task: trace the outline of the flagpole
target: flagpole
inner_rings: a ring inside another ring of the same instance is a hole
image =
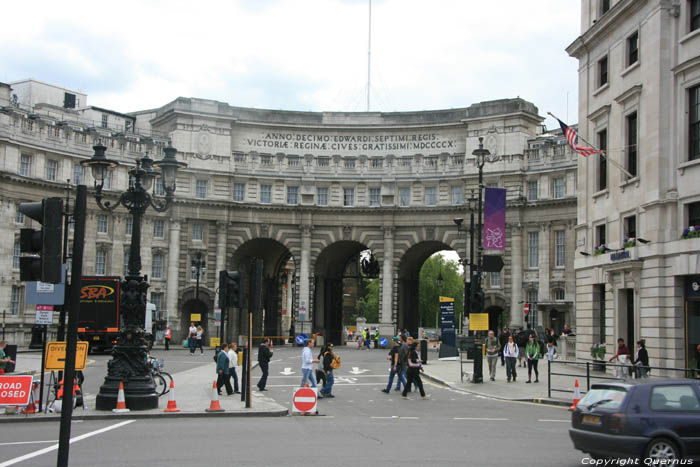
[[[622,171],[629,179],[634,178],[632,174],[621,165],[614,160],[608,157],[606,151],[601,150],[596,146],[592,144],[583,137],[580,132],[576,132],[576,136],[589,146],[597,150],[602,157]],[[550,112],[547,112],[547,114],[560,121],[560,119]]]

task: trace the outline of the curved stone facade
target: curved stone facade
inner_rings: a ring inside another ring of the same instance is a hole
[[[344,282],[360,252],[369,248],[380,265],[380,326],[384,334],[394,332],[396,327],[417,329],[417,281],[421,265],[433,252],[454,249],[462,259],[468,257],[468,235],[459,235],[452,218],[468,218],[467,198],[477,189],[478,173],[472,153],[482,137],[486,148],[499,157],[484,168],[484,185],[507,188],[507,236],[504,271],[485,279],[487,309],[503,324],[523,326],[522,301],[536,302],[542,326],[573,321],[573,259],[576,212],[576,160],[560,136],[542,133],[537,107],[519,98],[485,102],[459,109],[393,113],[326,113],[281,111],[241,108],[210,100],[180,98],[158,109],[124,114],[87,106],[73,111],[53,104],[38,104],[29,98],[26,81],[2,87],[0,125],[2,221],[2,307],[13,311],[7,320],[20,335],[29,331],[33,318],[31,307],[15,300],[22,288],[12,252],[21,227],[30,221],[16,222],[16,203],[65,193],[65,180],[80,174],[91,187],[90,174],[75,173],[75,165],[92,155],[92,143],[99,138],[108,146],[108,157],[120,160],[110,182],[114,197],[128,185],[127,171],[136,157],[149,150],[155,160],[169,138],[188,167],[178,175],[176,201],[168,213],[147,212],[143,228],[143,273],[149,275],[151,298],[166,314],[176,336],[184,332],[190,312],[204,312],[208,333],[215,334],[213,318],[219,269],[236,269],[254,257],[264,259],[264,316],[254,317],[254,335],[287,336],[292,312],[305,314],[305,324],[339,342],[343,325],[342,316]],[[127,212],[103,213],[90,200],[85,274],[122,275],[130,237]],[[195,278],[190,271],[191,259],[201,251],[208,267],[200,282],[199,300],[195,300]],[[236,336],[247,328],[247,315],[230,310],[226,336]],[[24,89],[21,94],[33,106],[10,105],[13,88]]]

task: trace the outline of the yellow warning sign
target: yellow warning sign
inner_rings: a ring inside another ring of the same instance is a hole
[[[469,330],[477,331],[482,330],[489,330],[489,321],[488,317],[489,317],[488,313],[469,313]]]
[[[191,317],[190,321],[194,322],[198,322],[201,321],[201,314],[199,313],[191,313]]]
[[[220,345],[220,338],[218,337],[211,337],[210,340],[210,347],[215,347]]]
[[[66,342],[62,341],[58,341],[56,342],[48,342],[47,344],[45,364],[45,370],[50,371],[60,371],[65,369],[66,347]],[[80,371],[85,370],[88,352],[88,342],[83,341],[77,342],[75,366],[75,369]]]

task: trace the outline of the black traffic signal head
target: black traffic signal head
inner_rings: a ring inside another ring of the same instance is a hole
[[[243,274],[238,271],[231,271],[221,270],[219,277],[219,306],[222,308],[230,307],[241,308],[243,304],[244,293],[244,289],[242,284],[243,280]]]
[[[20,235],[20,252],[25,253],[31,253],[39,256],[29,256],[20,258],[20,281],[39,281],[53,283],[61,283],[63,216],[63,200],[59,198],[45,198],[42,202],[28,203],[21,203],[18,207],[19,211],[43,225],[41,231],[36,231],[32,229],[22,229]]]

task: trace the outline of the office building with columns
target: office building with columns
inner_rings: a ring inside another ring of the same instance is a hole
[[[578,158],[578,210],[576,232],[577,251],[576,256],[577,352],[579,358],[590,358],[589,348],[596,343],[605,343],[608,358],[617,351],[617,338],[623,338],[633,350],[636,340],[645,339],[652,366],[686,368],[697,363],[697,347],[700,341],[700,234],[694,232],[700,223],[700,34],[700,0],[634,0],[583,0],[581,4],[581,34],[566,50],[579,61],[579,128],[581,136],[605,151],[607,158],[596,155]]]
[[[93,186],[91,176],[79,163],[92,156],[94,143],[100,139],[107,148],[107,156],[121,164],[106,177],[106,199],[114,200],[129,184],[127,172],[146,151],[156,160],[169,140],[188,167],[178,173],[175,201],[166,213],[147,211],[142,230],[142,273],[149,276],[149,296],[178,339],[183,337],[193,314],[199,314],[208,336],[217,335],[214,318],[219,271],[245,269],[254,257],[264,260],[263,311],[253,317],[254,336],[288,336],[290,331],[321,332],[334,342],[342,342],[344,326],[355,324],[343,321],[344,283],[360,279],[361,257],[371,254],[380,283],[379,324],[382,334],[389,335],[404,327],[415,333],[418,326],[418,278],[423,261],[440,250],[455,250],[462,259],[468,258],[469,235],[458,231],[453,218],[469,218],[467,200],[479,182],[474,151],[481,141],[496,159],[484,166],[484,186],[507,189],[505,268],[484,276],[485,306],[492,326],[524,327],[523,302],[533,303],[539,325],[559,328],[575,320],[573,258],[576,218],[576,159],[559,132],[546,133],[535,105],[519,98],[483,102],[459,109],[392,113],[300,112],[244,108],[206,99],[179,98],[156,109],[122,113],[86,105],[89,96],[33,80],[0,85],[0,200],[0,307],[7,310],[8,333],[17,343],[26,343],[34,320],[33,306],[24,303],[24,284],[19,281],[19,228],[33,225],[17,213],[17,203],[66,194],[78,182]],[[126,266],[132,226],[127,211],[102,212],[90,199],[84,274],[122,276]],[[235,339],[247,331],[247,313],[229,308],[224,315],[225,337]],[[200,274],[198,292],[192,262],[196,257],[206,261],[206,271]],[[155,183],[154,194],[163,188]]]

